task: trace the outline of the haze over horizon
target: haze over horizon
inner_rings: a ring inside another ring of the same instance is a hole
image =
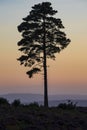
[[[50,66],[48,69],[48,84],[49,94],[72,94],[87,95],[87,19],[86,15],[87,11],[87,1],[85,0],[49,0],[52,4],[53,9],[58,10],[56,17],[61,19],[65,28],[63,31],[67,34],[67,37],[71,39],[71,43],[62,51],[58,54],[56,56],[56,61],[48,60],[48,65]],[[16,60],[21,54],[18,50],[17,42],[20,41],[21,37],[19,32],[17,30],[17,26],[22,22],[22,18],[26,17],[31,9],[31,7],[35,4],[42,2],[44,0],[36,0],[38,1],[32,0],[33,1],[27,0],[7,0],[0,0],[0,37],[0,89],[0,94],[13,93],[38,93],[43,94],[43,75],[36,74],[32,79],[29,79],[25,72],[29,69],[19,65],[21,64]]]

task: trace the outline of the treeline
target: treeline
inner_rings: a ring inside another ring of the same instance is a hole
[[[21,103],[20,99],[16,99],[11,103],[9,103],[9,102],[6,98],[0,97],[0,106],[12,106],[16,107],[21,106],[27,106],[38,107],[42,107],[42,105],[40,105],[36,102],[28,104],[25,104]],[[61,103],[56,107],[63,109],[76,109],[77,108],[76,104],[78,103],[74,103],[70,100],[68,100],[67,103]],[[44,107],[44,106],[43,105],[43,107]]]

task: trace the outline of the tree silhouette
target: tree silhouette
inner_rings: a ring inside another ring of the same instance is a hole
[[[48,107],[48,102],[47,77],[47,58],[51,58],[51,59],[55,60],[55,53],[58,53],[67,46],[70,42],[70,40],[66,38],[66,34],[60,30],[63,29],[64,29],[61,19],[53,17],[57,12],[58,11],[54,10],[53,9],[50,2],[43,2],[33,6],[32,9],[27,17],[23,18],[24,21],[18,26],[18,31],[22,33],[22,39],[18,42],[18,46],[22,46],[19,50],[23,52],[25,54],[18,59],[21,63],[22,64],[20,65],[25,64],[23,65],[30,68],[28,72],[27,73],[29,76],[30,79],[33,75],[34,74],[43,71],[44,73],[44,106],[47,107]]]

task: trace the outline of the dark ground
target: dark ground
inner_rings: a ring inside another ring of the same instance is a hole
[[[27,106],[21,105],[17,106],[9,105],[4,105],[0,106],[0,130],[87,130],[87,108],[85,107],[77,107],[72,109],[68,108],[63,108],[55,107],[47,108],[47,109],[41,106],[40,107],[36,104],[33,104],[29,105],[25,105]]]

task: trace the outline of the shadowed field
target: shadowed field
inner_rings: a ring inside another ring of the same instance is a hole
[[[87,108],[85,107],[76,107],[75,104],[71,103],[67,104],[60,104],[60,105],[56,107],[44,108],[43,106],[39,106],[37,103],[33,103],[28,105],[25,105],[21,104],[19,100],[16,100],[11,104],[5,102],[0,104],[0,130],[86,130],[87,128]]]

